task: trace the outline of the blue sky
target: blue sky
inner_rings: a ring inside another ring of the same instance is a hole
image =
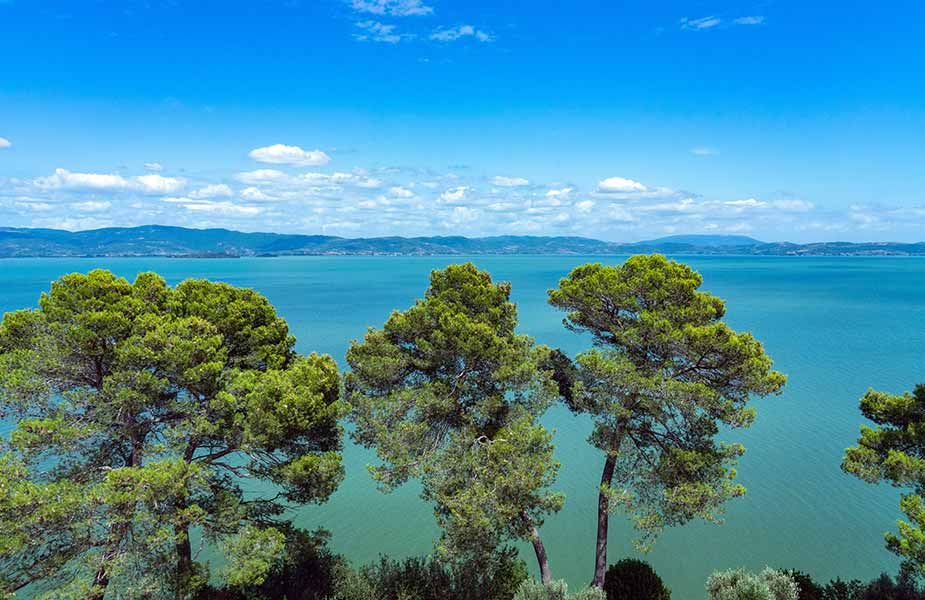
[[[0,0],[0,225],[78,229],[151,223],[340,235],[575,235],[631,241],[675,233],[737,233],[769,240],[923,240],[925,227],[925,4],[918,2],[681,2],[408,0],[86,1]]]

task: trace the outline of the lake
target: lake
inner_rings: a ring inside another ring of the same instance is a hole
[[[895,572],[896,560],[884,549],[883,535],[898,519],[898,490],[868,485],[840,472],[842,450],[855,442],[861,422],[857,399],[870,387],[901,393],[925,378],[925,259],[889,258],[693,257],[677,257],[703,273],[705,289],[726,299],[730,325],[753,332],[789,379],[783,395],[759,400],[756,425],[729,438],[743,442],[748,450],[739,467],[739,479],[749,488],[746,497],[730,501],[724,525],[694,523],[665,532],[647,557],[680,600],[704,598],[704,582],[712,570],[743,566],[753,570],[767,566],[805,570],[818,579],[873,577],[883,570]],[[140,271],[155,270],[173,284],[190,277],[202,277],[254,288],[267,296],[290,325],[301,352],[329,353],[341,363],[350,340],[362,337],[368,326],[380,326],[393,309],[404,309],[425,291],[429,270],[466,259],[457,257],[287,257],[243,259],[183,259],[133,258],[0,260],[0,312],[32,306],[54,278],[72,272],[104,267],[131,279]],[[379,554],[409,556],[429,553],[438,534],[430,507],[421,501],[413,484],[387,495],[378,491],[365,469],[373,454],[348,444],[345,452],[346,480],[327,504],[300,508],[291,515],[302,528],[324,527],[332,532],[332,547],[357,563],[375,560]],[[557,406],[544,420],[555,431],[556,454],[562,465],[557,488],[567,495],[566,507],[547,522],[542,531],[555,576],[574,586],[585,586],[592,574],[597,486],[604,457],[586,443],[591,423]],[[499,256],[471,258],[497,280],[510,280],[519,310],[521,331],[572,354],[585,348],[588,340],[563,329],[560,314],[546,305],[546,292],[574,266],[589,261],[619,263],[622,257]],[[612,517],[609,562],[635,554],[629,522],[619,513]],[[525,545],[521,554],[533,570],[536,560]]]

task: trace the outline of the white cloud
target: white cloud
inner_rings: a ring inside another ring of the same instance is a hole
[[[241,183],[249,184],[264,183],[283,180],[287,177],[285,173],[274,169],[259,169],[257,170],[238,173],[234,178]]]
[[[188,193],[190,197],[200,199],[220,197],[229,197],[233,196],[233,191],[227,184],[211,184]]]
[[[307,151],[297,146],[291,146],[280,144],[275,144],[270,146],[254,149],[248,155],[257,162],[272,164],[279,164],[299,166],[316,166],[325,165],[330,162],[330,158],[327,154],[320,150]]]
[[[740,25],[758,25],[763,24],[765,20],[763,16],[759,16],[746,16],[737,18],[733,20],[733,23]]]
[[[783,211],[800,212],[807,212],[814,209],[814,204],[798,199],[792,199],[788,200],[779,200],[772,203],[772,206]]]
[[[12,144],[8,139],[1,137],[0,138],[0,149],[11,148]]]
[[[494,176],[491,181],[494,185],[504,187],[517,187],[526,186],[530,184],[529,180],[521,177]]]
[[[440,201],[444,203],[457,203],[462,200],[465,199],[466,195],[470,188],[463,186],[451,188],[443,192],[440,196]]]
[[[353,9],[360,12],[378,15],[403,16],[413,16],[428,15],[433,13],[433,8],[424,4],[421,0],[351,0],[350,3]]]
[[[722,23],[721,19],[712,15],[695,19],[690,19],[686,17],[680,20],[682,29],[700,30],[712,28]]]
[[[52,176],[36,178],[33,182],[37,187],[45,189],[82,189],[116,191],[121,190],[128,190],[159,194],[174,193],[182,189],[186,184],[185,179],[166,177],[154,174],[125,178],[117,174],[75,173],[59,167]]]
[[[130,182],[132,188],[148,193],[165,194],[174,193],[184,188],[186,184],[185,180],[181,178],[166,177],[156,174],[149,174],[147,175],[133,177]]]
[[[355,185],[362,188],[373,189],[377,189],[381,187],[383,182],[381,180],[373,178],[365,178],[357,181]]]
[[[727,201],[723,204],[734,207],[739,208],[758,208],[765,207],[766,203],[762,201],[752,198],[747,198],[749,199]]]
[[[355,34],[354,38],[360,41],[370,41],[394,44],[400,42],[404,39],[410,39],[416,36],[412,34],[400,34],[395,32],[397,26],[390,24],[385,24],[376,21],[369,20],[355,23],[358,28],[362,29],[365,33]]]
[[[111,207],[111,203],[107,201],[84,201],[86,202],[72,203],[70,207],[80,212],[98,212],[109,209]]]
[[[594,201],[588,200],[578,202],[575,206],[581,212],[585,212],[585,213],[589,212],[595,205]]]
[[[437,29],[429,36],[431,40],[446,42],[450,42],[458,40],[465,37],[473,37],[481,42],[490,42],[494,39],[491,34],[475,28],[471,25],[461,25],[456,27]]]
[[[718,155],[719,151],[709,147],[699,146],[700,147],[695,147],[690,150],[690,153],[696,156],[709,156]]]
[[[242,199],[253,201],[266,201],[274,199],[256,187],[249,187],[241,190],[240,195]]]
[[[164,168],[160,163],[156,162],[146,163],[143,165],[146,170],[152,171],[156,171],[158,172],[163,170]]]
[[[415,195],[413,191],[409,189],[399,186],[394,186],[389,189],[390,195],[401,198],[411,198]]]
[[[546,193],[546,197],[551,198],[561,198],[563,199],[568,197],[574,189],[571,187],[566,187],[558,189],[549,189]]]
[[[598,191],[604,193],[629,193],[644,192],[649,191],[647,187],[641,183],[633,180],[620,177],[610,177],[599,182],[598,187]]]
[[[264,208],[256,206],[244,205],[240,205],[227,201],[217,201],[201,200],[184,197],[166,197],[161,200],[166,203],[179,205],[192,212],[216,213],[231,216],[254,216],[264,212]]]

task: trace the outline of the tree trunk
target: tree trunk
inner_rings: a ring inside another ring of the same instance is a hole
[[[616,455],[608,452],[601,479],[601,489],[599,490],[597,524],[597,533],[595,553],[595,563],[594,574],[591,585],[602,589],[607,565],[607,552],[609,517],[609,497],[604,488],[610,488],[614,472],[616,460]]]
[[[541,581],[545,584],[551,583],[552,578],[547,553],[536,526],[526,512],[522,512],[522,517],[530,532],[530,538],[536,555],[541,576]]]
[[[188,527],[182,524],[178,524],[174,526],[176,539],[175,546],[177,557],[177,580],[176,597],[178,600],[186,597],[189,591],[189,586],[190,580],[193,574],[193,566],[191,546]]]
[[[91,592],[87,597],[86,600],[103,600],[109,581],[109,577],[105,565],[98,569],[94,577],[93,588]]]

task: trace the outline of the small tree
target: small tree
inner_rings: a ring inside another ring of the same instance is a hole
[[[274,560],[252,550],[282,547],[282,535],[272,530],[288,502],[324,501],[341,480],[338,370],[330,357],[296,355],[287,326],[266,299],[251,290],[200,280],[185,281],[172,290],[157,274],[143,273],[132,283],[103,270],[62,277],[41,297],[38,309],[8,313],[0,326],[0,411],[18,421],[0,465],[0,589],[12,591],[34,582],[100,599],[114,582],[124,596],[171,589],[183,597],[205,581],[194,562],[188,530],[200,526],[207,539],[226,542],[244,562],[234,574],[239,584],[251,572],[258,580]],[[242,485],[242,478],[256,478],[279,487],[267,493]]]
[[[706,584],[708,600],[798,600],[798,587],[792,577],[786,572],[766,568],[758,575],[751,574],[742,569],[713,573]]]
[[[886,533],[886,548],[902,558],[904,571],[917,576],[925,575],[925,458],[925,384],[920,384],[910,393],[894,395],[870,389],[860,400],[861,413],[875,425],[862,427],[858,445],[846,450],[842,466],[844,471],[870,483],[890,482],[893,486],[911,490],[901,498],[900,507],[908,520],[898,520],[898,533]]]
[[[535,346],[531,338],[515,333],[517,307],[509,300],[510,284],[493,284],[488,273],[478,271],[471,263],[432,272],[426,295],[405,312],[394,312],[381,330],[370,329],[362,342],[353,342],[346,356],[352,370],[346,376],[357,442],[376,451],[383,464],[371,468],[371,473],[387,491],[414,477],[422,478],[424,499],[434,502],[437,520],[444,531],[440,549],[451,556],[479,557],[513,538],[532,542],[544,581],[550,578],[548,559],[538,531],[545,515],[561,508],[562,496],[548,491],[559,466],[553,458],[550,435],[535,420],[556,396],[555,384],[540,366],[549,354],[546,348]]]
[[[635,600],[670,600],[671,592],[664,584],[662,580],[647,562],[635,559],[624,559],[610,566],[605,575],[603,586],[603,590],[609,600],[621,600],[627,598],[631,598]]]
[[[703,278],[689,267],[657,255],[638,255],[616,268],[592,263],[574,269],[549,296],[549,304],[567,312],[564,325],[571,330],[590,333],[597,348],[578,355],[577,384],[568,405],[574,411],[591,415],[596,425],[589,441],[606,453],[599,491],[593,586],[602,586],[606,564],[608,514],[614,502],[635,515],[636,526],[642,533],[641,546],[646,549],[663,527],[687,522],[696,517],[718,521],[724,500],[744,494],[744,487],[733,482],[734,464],[745,448],[738,444],[719,443],[714,439],[720,427],[748,427],[756,414],[748,404],[751,394],[765,395],[779,392],[786,378],[774,370],[760,343],[749,334],[735,332],[722,321],[725,311],[723,300],[699,290]],[[561,383],[573,376],[565,370],[558,378]]]

